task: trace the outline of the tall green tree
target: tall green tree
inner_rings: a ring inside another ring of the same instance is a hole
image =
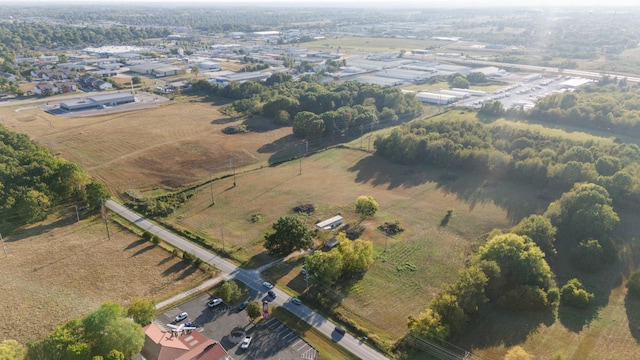
[[[140,325],[126,317],[126,312],[120,305],[112,303],[105,303],[99,309],[85,317],[82,322],[84,331],[83,337],[91,347],[91,354],[105,356],[113,350],[117,350],[124,354],[127,358],[131,358],[135,354],[142,348],[144,341],[144,333]]]
[[[265,239],[264,246],[271,254],[278,256],[282,256],[298,250],[311,248],[313,244],[312,234],[304,222],[298,217],[294,215],[279,218],[277,222],[272,225],[273,232],[267,233],[264,238]]]
[[[312,255],[307,256],[305,263],[305,267],[308,272],[324,284],[329,285],[333,284],[342,276],[344,264],[342,254],[338,251],[332,250],[328,252],[317,251]]]
[[[142,326],[145,326],[151,323],[154,319],[156,314],[155,303],[150,300],[142,298],[133,298],[131,305],[127,310],[127,315],[133,319],[136,323]]]
[[[251,301],[247,306],[246,310],[248,315],[251,320],[252,321],[253,321],[261,316],[262,310],[261,306],[260,305],[257,301]]]
[[[534,214],[522,219],[518,225],[511,229],[511,232],[518,235],[527,236],[542,249],[545,254],[548,255],[555,254],[554,242],[557,229],[552,224],[548,218],[543,216]]]
[[[379,207],[377,201],[372,197],[363,195],[358,197],[355,204],[355,212],[360,215],[363,219],[374,215],[377,211]]]

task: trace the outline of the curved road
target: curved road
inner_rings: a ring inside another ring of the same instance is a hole
[[[108,208],[140,228],[156,235],[169,244],[194,255],[225,273],[227,278],[241,281],[258,293],[265,294],[267,290],[262,284],[264,281],[257,270],[247,270],[240,268],[226,260],[182,238],[155,224],[113,200],[108,200],[105,204]],[[276,305],[282,306],[315,328],[328,337],[337,340],[339,344],[356,356],[362,359],[373,360],[383,360],[388,358],[376,351],[348,333],[343,337],[336,337],[337,334],[333,332],[335,326],[325,318],[304,305],[296,305],[290,302],[291,297],[274,287],[274,290],[278,296],[271,302]]]

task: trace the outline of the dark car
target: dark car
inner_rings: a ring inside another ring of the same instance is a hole
[[[345,335],[346,331],[345,329],[339,326],[338,326],[336,327],[335,328],[335,332],[336,332],[342,335]]]
[[[275,299],[277,295],[276,294],[274,291],[270,290],[269,292],[268,290],[268,294],[271,298]]]
[[[249,302],[250,301],[244,301],[244,302],[240,304],[238,308],[239,310],[243,310],[248,306]]]

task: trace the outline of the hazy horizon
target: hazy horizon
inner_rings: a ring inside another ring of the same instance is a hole
[[[476,1],[468,0],[403,0],[391,2],[387,0],[349,0],[345,1],[337,0],[310,1],[288,0],[240,0],[234,1],[188,0],[180,2],[173,0],[137,0],[133,2],[125,0],[36,0],[16,1],[12,0],[6,1],[0,0],[4,5],[20,5],[24,6],[45,5],[99,5],[103,4],[114,5],[157,5],[177,7],[182,7],[194,5],[201,6],[262,6],[277,7],[281,6],[298,7],[339,7],[368,8],[378,7],[383,8],[427,8],[431,7],[446,8],[457,8],[461,7],[472,8],[486,8],[499,7],[522,8],[526,7],[541,8],[547,7],[552,8],[572,7],[589,8],[610,8],[639,7],[638,3],[628,0],[614,0],[604,3],[599,0],[526,0],[507,4],[499,0],[489,0],[480,3]]]

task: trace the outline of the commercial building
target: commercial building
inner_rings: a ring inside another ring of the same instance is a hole
[[[106,106],[114,106],[128,103],[135,102],[135,96],[129,93],[118,93],[114,94],[110,94],[102,95],[60,103],[60,108],[69,111],[76,111],[99,108]]]

